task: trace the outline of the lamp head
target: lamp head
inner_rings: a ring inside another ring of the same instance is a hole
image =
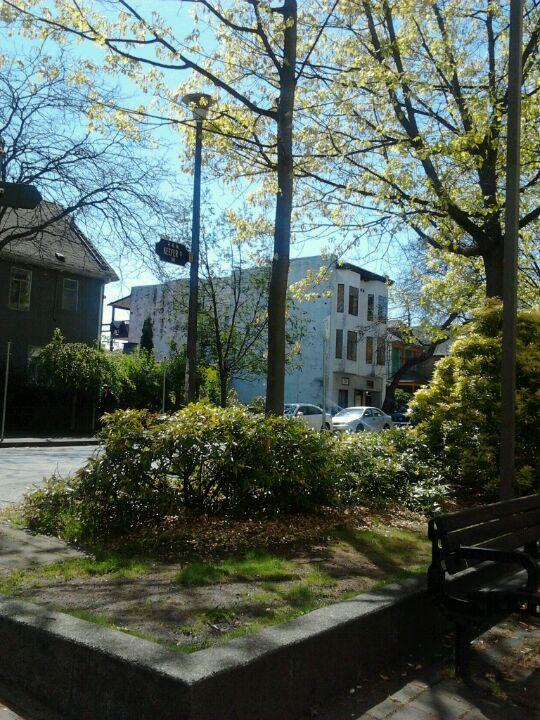
[[[209,109],[215,102],[211,95],[204,93],[190,93],[183,96],[182,101],[185,105],[191,109],[195,120],[204,120],[206,117]]]

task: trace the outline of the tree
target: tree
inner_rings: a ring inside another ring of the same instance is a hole
[[[118,95],[118,90],[108,88],[95,78],[87,83],[84,60],[74,65],[63,51],[52,57],[41,47],[16,56],[0,55],[0,134],[3,150],[0,156],[1,176],[3,180],[37,185],[46,201],[34,211],[17,210],[0,207],[0,251],[9,244],[13,250],[20,241],[43,242],[43,233],[52,234],[64,231],[64,226],[75,218],[90,229],[100,227],[100,235],[118,252],[127,250],[141,256],[153,237],[179,214],[178,208],[173,211],[156,190],[164,185],[163,161],[151,158],[143,129],[126,121],[122,130],[113,125],[94,127],[89,115],[96,101],[107,102]]]
[[[352,0],[341,5],[325,53],[321,55],[313,83],[313,126],[304,139],[312,147],[311,162],[305,161],[304,174],[328,194],[328,208],[350,224],[359,212],[363,223],[378,218],[391,233],[401,232],[406,225],[425,245],[471,259],[482,258],[487,296],[502,296],[502,284],[505,189],[505,141],[507,104],[508,2],[495,0],[480,5],[476,0],[387,0]],[[540,218],[539,153],[540,115],[538,102],[540,7],[535,0],[526,0],[523,50],[521,228],[526,233]]]
[[[393,334],[415,349],[388,379],[384,408],[389,411],[394,403],[394,394],[400,382],[407,372],[432,358],[440,345],[458,334],[461,326],[470,319],[470,309],[481,304],[484,294],[483,278],[479,263],[448,252],[411,244],[403,252],[401,258],[401,269],[391,290],[396,307],[393,318]]]
[[[501,396],[501,371],[500,366],[502,323],[501,303],[492,300],[475,312],[472,318],[453,345],[448,356],[438,361],[433,378],[428,385],[417,392],[411,406],[415,432],[436,457],[443,457],[449,477],[453,477],[464,495],[487,493],[496,497],[498,488],[499,433]],[[540,397],[538,393],[540,360],[540,314],[538,310],[518,312],[517,338],[516,475],[520,493],[537,492],[540,473]]]
[[[231,380],[260,375],[264,370],[268,316],[267,306],[270,269],[266,262],[248,269],[245,265],[242,244],[236,244],[232,241],[225,241],[219,246],[212,243],[211,250],[206,240],[203,245],[202,262],[203,277],[201,287],[202,308],[200,317],[203,328],[200,344],[201,353],[208,364],[216,366],[219,378],[220,406],[226,407]]]
[[[218,113],[207,126],[216,139],[215,150],[230,152],[243,167],[238,174],[244,174],[247,154],[249,175],[270,175],[265,191],[272,190],[275,197],[275,212],[272,269],[268,297],[267,412],[281,414],[283,410],[286,332],[286,298],[290,248],[294,169],[293,135],[296,92],[298,84],[311,64],[311,58],[338,4],[338,0],[324,0],[302,12],[302,34],[298,36],[298,13],[296,0],[284,0],[280,7],[272,8],[267,2],[238,0],[226,5],[217,0],[190,0],[196,9],[194,28],[181,42],[166,21],[155,12],[145,15],[126,0],[120,0],[118,14],[105,2],[86,5],[70,0],[59,0],[52,11],[49,3],[41,0],[4,0],[6,19],[19,18],[29,34],[58,36],[67,33],[98,44],[105,49],[107,68],[125,73],[164,100],[168,115],[178,116],[178,90],[168,88],[164,72],[187,71],[212,84],[221,94]],[[202,23],[214,32],[217,47],[206,53],[199,43],[198,11],[203,13]]]
[[[140,349],[147,352],[148,354],[152,353],[154,348],[153,337],[153,326],[151,318],[147,317],[144,321],[143,324],[140,341]]]
[[[32,361],[32,366],[35,383],[50,390],[54,394],[63,395],[67,394],[71,396],[72,400],[71,431],[75,430],[76,424],[78,400],[83,397],[97,404],[102,386],[106,383],[116,389],[116,379],[113,362],[100,348],[80,343],[67,343],[60,330],[56,329],[51,340]]]

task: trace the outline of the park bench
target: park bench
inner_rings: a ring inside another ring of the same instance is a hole
[[[466,678],[469,673],[469,650],[471,641],[510,614],[517,613],[540,617],[540,596],[539,592],[540,570],[539,548],[540,534],[540,493],[434,517],[429,524],[429,537],[432,543],[432,560],[428,573],[428,586],[446,615],[453,621],[455,628],[455,662],[456,674]]]

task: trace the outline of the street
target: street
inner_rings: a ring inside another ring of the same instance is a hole
[[[86,461],[96,450],[95,446],[83,446],[79,447],[40,447],[0,448],[0,509],[4,508],[21,500],[26,491],[33,486],[39,485],[43,479],[50,476],[57,470],[61,476],[65,476],[84,465]]]

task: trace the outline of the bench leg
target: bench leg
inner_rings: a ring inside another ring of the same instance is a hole
[[[454,654],[455,666],[455,672],[456,676],[465,680],[469,679],[470,675],[470,637],[468,632],[465,627],[458,623],[455,627],[455,650]]]

